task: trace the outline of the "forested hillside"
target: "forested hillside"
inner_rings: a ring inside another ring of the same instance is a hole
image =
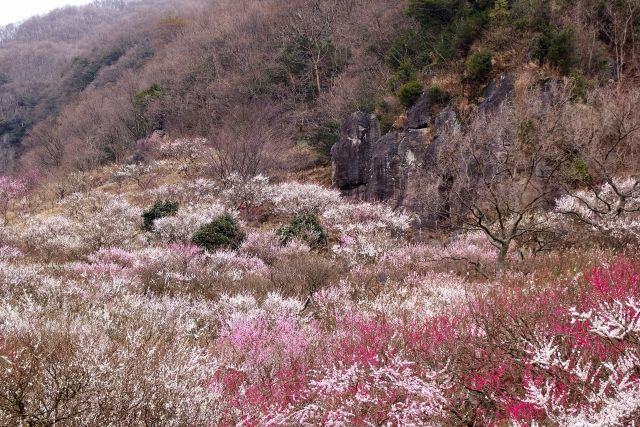
[[[634,0],[101,0],[87,6],[64,8],[0,30],[0,426],[631,426],[640,424],[640,4]]]
[[[403,2],[342,0],[281,2],[277,0],[247,1],[136,1],[104,0],[85,7],[70,7],[2,29],[0,56],[0,121],[7,171],[16,170],[13,151],[23,158],[22,167],[78,170],[120,160],[133,152],[136,142],[158,128],[177,136],[202,136],[225,140],[223,128],[233,122],[234,134],[254,133],[254,122],[268,121],[287,148],[304,142],[316,147],[325,160],[340,123],[353,111],[375,112],[386,131],[425,88],[443,103],[450,102],[465,111],[481,92],[482,87],[502,71],[519,73],[535,64],[540,67],[533,77],[539,81],[564,78],[571,83],[575,97],[585,98],[589,89],[628,78],[631,85],[638,73],[637,6],[632,0],[608,4],[598,1],[415,1]],[[278,114],[279,120],[269,120],[269,114]]]

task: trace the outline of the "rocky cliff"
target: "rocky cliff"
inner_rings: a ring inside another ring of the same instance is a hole
[[[450,126],[459,126],[458,115],[452,106],[437,106],[432,104],[426,93],[406,112],[405,126],[401,129],[395,129],[381,136],[378,121],[374,115],[361,112],[352,113],[343,123],[339,139],[332,149],[333,184],[346,196],[367,201],[385,201],[397,208],[405,208],[419,214],[423,226],[434,226],[443,220],[443,213],[447,211],[448,199],[447,189],[453,177],[443,176],[439,171],[439,155],[449,142],[445,131]],[[511,97],[514,89],[514,76],[504,75],[487,86],[481,101],[476,108],[487,111],[496,109],[500,104]]]

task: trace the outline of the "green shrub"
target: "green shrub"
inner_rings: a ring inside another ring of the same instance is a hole
[[[575,38],[573,32],[570,30],[563,30],[556,33],[551,37],[547,56],[550,63],[558,67],[563,74],[568,74],[575,62],[574,56],[575,46]]]
[[[570,83],[569,84],[569,90],[570,96],[573,101],[581,101],[586,102],[589,91],[595,87],[596,81],[586,78],[583,72],[573,68],[569,74]]]
[[[139,106],[146,106],[150,101],[158,99],[162,97],[163,91],[162,87],[154,83],[148,88],[144,90],[137,93],[134,97],[134,105]]]
[[[125,47],[117,47],[110,50],[106,51],[100,56],[96,56],[91,58],[81,57],[74,58],[72,62],[72,67],[65,83],[68,93],[80,91],[84,89],[92,83],[96,78],[101,70],[105,67],[112,65],[120,59],[126,52]]]
[[[429,30],[442,28],[451,22],[458,14],[462,10],[464,5],[462,0],[410,0],[407,14],[415,19],[420,23],[422,27]]]
[[[340,124],[334,121],[329,121],[319,124],[318,127],[308,137],[309,144],[315,148],[322,156],[328,159],[331,157],[331,149],[338,139],[339,138]]]
[[[147,210],[142,214],[144,225],[145,230],[150,231],[153,229],[153,225],[155,220],[161,218],[175,215],[178,211],[179,207],[178,203],[168,200],[157,200],[151,208]]]
[[[326,248],[327,240],[327,236],[316,215],[308,213],[296,216],[289,224],[280,227],[275,231],[279,237],[282,244],[285,245],[293,239],[297,238],[307,243],[311,248],[320,250]]]
[[[391,104],[385,100],[381,100],[376,107],[375,112],[380,124],[380,128],[381,134],[385,134],[392,130],[394,124],[397,118],[403,111],[402,107],[398,104]]]
[[[533,40],[531,51],[531,57],[535,59],[541,64],[548,62],[559,69],[565,75],[569,73],[575,63],[574,50],[575,52],[575,38],[572,30],[567,29],[560,31],[556,31],[545,29],[542,33]]]
[[[467,60],[465,66],[465,78],[470,81],[480,83],[487,79],[492,69],[492,56],[491,52],[485,50],[481,50],[470,55]]]
[[[164,124],[164,119],[163,112],[153,105],[154,101],[161,99],[165,93],[164,89],[159,85],[154,83],[148,88],[137,93],[133,99],[133,113],[131,116],[131,122],[130,129],[136,139],[147,136],[153,130],[162,129]]]
[[[442,105],[447,103],[451,98],[450,94],[446,91],[436,85],[432,85],[427,89],[426,93],[429,100],[432,104]]]
[[[548,33],[544,32],[533,39],[532,44],[530,50],[530,54],[531,58],[537,60],[540,65],[544,64],[547,58],[548,53],[550,44],[550,36]]]
[[[450,37],[443,37],[443,40],[449,42],[450,46],[449,50],[454,54],[458,52],[466,54],[474,41],[478,39],[483,30],[489,21],[488,14],[485,12],[476,12],[466,16],[462,17],[453,25],[451,27],[449,31],[451,35]]]
[[[236,220],[229,214],[225,214],[200,227],[192,237],[192,243],[203,248],[208,251],[214,251],[218,249],[237,249],[244,239],[245,235],[239,227]]]
[[[397,67],[395,71],[391,75],[389,79],[389,85],[393,91],[397,91],[404,84],[410,81],[417,79],[417,75],[416,70],[413,63],[411,59],[405,58]]]
[[[407,108],[411,107],[418,99],[421,95],[423,91],[422,84],[416,80],[412,80],[402,85],[398,91],[397,94],[398,97],[403,106]]]
[[[465,55],[472,44],[479,36],[490,20],[490,13],[494,5],[493,0],[476,0],[472,2],[463,0],[410,0],[407,14],[415,19],[421,26],[420,36],[429,42],[424,44],[429,55],[422,54],[427,58],[432,54],[434,62],[438,62],[455,57],[460,54]]]
[[[583,159],[579,158],[572,163],[571,168],[571,176],[574,180],[584,184],[588,184],[592,182],[592,177],[589,171],[589,168],[586,162]]]
[[[411,71],[410,75],[412,76],[414,72],[414,68],[420,68],[426,65],[430,62],[428,45],[423,34],[420,31],[411,29],[400,33],[394,38],[386,54],[386,61],[390,68],[397,71],[410,67]]]

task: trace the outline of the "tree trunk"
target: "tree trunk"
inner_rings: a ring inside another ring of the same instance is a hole
[[[507,241],[501,245],[499,254],[497,260],[496,265],[496,269],[497,271],[501,271],[503,269],[506,259],[508,252],[509,247],[510,245],[510,241]]]
[[[318,58],[314,61],[314,69],[316,82],[318,94],[318,97],[321,93],[321,86],[319,72],[319,66],[318,66],[320,59],[320,54],[318,54]]]

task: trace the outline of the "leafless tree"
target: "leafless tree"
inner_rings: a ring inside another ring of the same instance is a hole
[[[596,90],[590,95],[589,104],[573,108],[569,124],[568,131],[565,135],[566,150],[574,153],[574,160],[563,183],[563,193],[568,196],[569,208],[565,207],[566,214],[589,226],[593,229],[599,229],[603,223],[619,220],[638,210],[637,202],[640,179],[638,168],[640,161],[640,112],[637,107],[640,103],[640,90],[633,88],[623,92],[618,84],[610,87]]]
[[[521,102],[505,103],[494,111],[481,110],[473,113],[464,128],[452,126],[447,135],[447,145],[440,151],[437,166],[440,181],[438,185],[439,195],[447,200],[438,206],[440,218],[447,218],[451,227],[483,232],[494,246],[499,249],[497,268],[502,268],[513,242],[532,243],[537,251],[545,249],[554,231],[544,211],[552,202],[558,191],[557,181],[570,156],[557,149],[556,138],[560,138],[563,115],[559,114],[564,100],[556,100],[557,105],[551,105],[538,93],[532,93]]]
[[[212,172],[218,178],[224,181],[232,174],[237,174],[246,179],[271,170],[278,163],[278,159],[282,154],[284,149],[290,146],[288,118],[285,113],[269,101],[255,101],[246,106],[239,106],[230,112],[221,127],[212,127],[209,136],[210,144],[214,150],[211,159]]]
[[[29,142],[33,147],[37,147],[37,157],[42,167],[49,168],[56,168],[61,166],[65,155],[65,145],[58,128],[58,123],[54,121],[49,121],[38,126],[32,130],[29,136]]]
[[[296,46],[310,63],[311,78],[317,91],[317,95],[321,95],[326,84],[324,80],[330,68],[335,67],[339,54],[339,50],[335,43],[334,37],[338,20],[351,14],[358,0],[332,0],[328,1],[314,0],[301,2],[300,7],[293,9],[288,16],[288,24],[284,31],[283,38]],[[296,64],[296,67],[307,65],[305,64]]]
[[[616,73],[616,77],[619,83],[622,83],[624,72],[626,68],[629,57],[635,53],[635,48],[634,43],[638,42],[633,38],[638,36],[634,33],[638,30],[637,26],[640,22],[640,4],[635,0],[621,0],[617,1],[603,2],[602,18],[598,20],[602,33],[606,36],[615,56]]]

